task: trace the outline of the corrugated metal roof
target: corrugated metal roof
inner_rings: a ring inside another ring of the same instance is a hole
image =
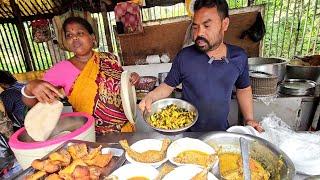
[[[16,0],[11,2],[15,2],[20,10],[22,18],[24,16],[30,16],[40,14],[54,13],[55,9],[58,7],[62,4],[60,0]],[[0,18],[14,18],[14,14],[11,6],[9,0],[5,0],[7,1],[0,1],[1,2],[0,9]]]

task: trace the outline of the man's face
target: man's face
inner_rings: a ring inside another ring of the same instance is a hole
[[[216,7],[210,8],[206,8],[204,7],[195,12],[192,26],[193,32],[193,39],[197,48],[202,51],[205,52],[211,51],[217,49],[222,42],[224,37],[224,33],[227,29],[229,24],[229,18],[226,18],[222,19],[219,15]]]

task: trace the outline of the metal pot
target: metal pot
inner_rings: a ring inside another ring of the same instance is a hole
[[[305,79],[312,80],[318,83],[320,83],[320,66],[303,66],[287,65],[286,74],[286,78],[289,79]]]
[[[275,75],[278,77],[278,82],[282,81],[284,78],[285,77],[287,60],[282,58],[268,58],[258,57],[254,57],[252,58],[248,58],[249,70],[255,71],[259,71]]]
[[[278,148],[269,142],[263,139],[254,136],[234,133],[220,132],[211,132],[199,138],[216,149],[221,147],[221,152],[230,152],[239,153],[241,152],[239,138],[242,137],[246,139],[249,143],[250,157],[256,160],[262,164],[265,169],[269,172],[271,176],[270,179],[292,179],[296,175],[294,164],[286,154]]]

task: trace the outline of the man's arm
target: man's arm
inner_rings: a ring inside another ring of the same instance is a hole
[[[244,122],[248,121],[249,120],[253,120],[253,109],[252,94],[252,90],[250,85],[249,87],[242,89],[237,89],[236,91],[236,95],[240,109],[244,118]]]
[[[165,83],[161,83],[158,87],[146,95],[146,97],[139,103],[139,107],[142,112],[146,109],[150,112],[151,110],[151,103],[160,99],[166,98],[167,97],[172,93],[175,88],[170,86]]]
[[[260,132],[264,130],[262,128],[256,120],[254,120],[253,113],[253,108],[252,91],[251,86],[249,86],[249,87],[241,89],[237,89],[236,94],[238,103],[240,107],[240,109],[244,118],[244,124],[247,124],[253,127]]]

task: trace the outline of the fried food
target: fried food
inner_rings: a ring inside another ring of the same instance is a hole
[[[209,155],[209,154],[200,151],[194,150],[186,150],[188,151],[184,151],[178,154],[177,157],[174,157],[174,161],[178,163],[185,164],[194,164],[199,165],[205,167],[207,167],[214,163],[216,160],[216,155],[214,154]]]
[[[212,155],[209,155],[208,159],[209,158],[207,162],[208,162],[206,167],[201,171],[198,173],[193,177],[192,178],[191,180],[207,180],[208,178],[208,174],[210,169],[214,164],[216,160],[217,160],[215,155],[213,153]]]
[[[68,175],[72,175],[72,174],[77,166],[88,166],[82,161],[84,160],[78,159],[77,159],[73,161],[70,165],[63,169],[64,170],[59,171],[59,175],[62,177],[66,177],[65,176],[67,177]]]
[[[59,171],[61,167],[59,161],[43,160],[41,160],[37,159],[33,161],[31,165],[33,168],[38,170],[43,171],[50,173],[53,173]]]
[[[191,178],[191,180],[207,180],[208,178],[209,167],[207,167],[205,168],[194,176],[194,177]]]
[[[174,166],[171,165],[167,163],[163,165],[159,172],[159,173],[155,179],[155,180],[159,180],[163,179],[163,177],[169,173],[174,170]]]
[[[95,166],[89,166],[90,175],[90,179],[93,180],[98,180],[103,170],[102,168]]]
[[[153,163],[158,162],[164,159],[166,154],[167,149],[169,145],[171,142],[171,140],[166,138],[166,139],[163,140],[161,149],[160,151],[154,150],[149,150],[142,152],[141,153],[134,150],[129,147],[127,140],[123,140],[119,141],[120,144],[125,150],[131,158],[138,162],[149,163]]]
[[[94,158],[98,155],[101,154],[101,150],[102,146],[100,144],[100,146],[91,150],[89,154],[84,157],[85,160],[90,160]]]
[[[71,146],[68,147],[68,151],[73,159],[79,159],[89,154],[88,153],[88,152],[86,144],[82,143],[80,144],[75,144]]]
[[[84,160],[84,162],[88,165],[94,165],[100,167],[104,167],[110,162],[112,158],[112,154],[108,153],[110,154],[100,154],[96,155],[93,159],[88,160]]]
[[[75,179],[79,179],[88,180],[90,179],[90,172],[89,167],[85,166],[77,165],[72,173],[72,177]]]
[[[46,180],[63,180],[58,174],[54,173],[55,174],[50,174],[49,176],[44,179]]]
[[[101,151],[102,146],[93,149],[92,148],[88,154],[88,148],[86,144],[82,143],[83,144],[74,144],[70,146],[66,149],[62,149],[49,155],[48,159],[42,160],[37,159],[32,162],[32,166],[34,169],[41,170],[37,173],[28,176],[28,178],[35,179],[43,177],[48,173],[55,173],[53,174],[49,174],[45,179],[52,180],[61,180],[59,179],[68,180],[73,180],[82,179],[80,180],[89,179],[98,180],[103,170],[102,168],[106,166],[110,162],[112,158],[112,154],[102,154]]]
[[[162,108],[160,112],[157,112],[151,115],[149,119],[149,123],[154,127],[164,129],[177,129],[185,127],[192,123],[196,115],[195,112],[189,111],[183,108],[181,108],[174,104],[170,104],[172,105],[169,105],[164,108]]]
[[[223,153],[219,155],[220,165],[220,169],[221,175],[225,178],[223,179],[232,180],[241,180],[243,179],[242,166],[242,159],[240,154],[234,153]],[[250,157],[249,164],[251,172],[251,179],[268,180],[270,177],[270,173],[263,168],[261,164],[257,161],[251,158]]]
[[[114,175],[110,175],[107,177],[103,179],[106,180],[118,180],[120,179],[116,176]]]
[[[35,173],[27,176],[26,177],[25,179],[28,180],[37,180],[43,177],[47,174],[45,171],[39,171]]]
[[[52,161],[60,161],[62,165],[62,166],[66,166],[70,164],[71,160],[71,155],[64,149],[63,149],[58,152],[54,152],[49,155],[49,159]]]

